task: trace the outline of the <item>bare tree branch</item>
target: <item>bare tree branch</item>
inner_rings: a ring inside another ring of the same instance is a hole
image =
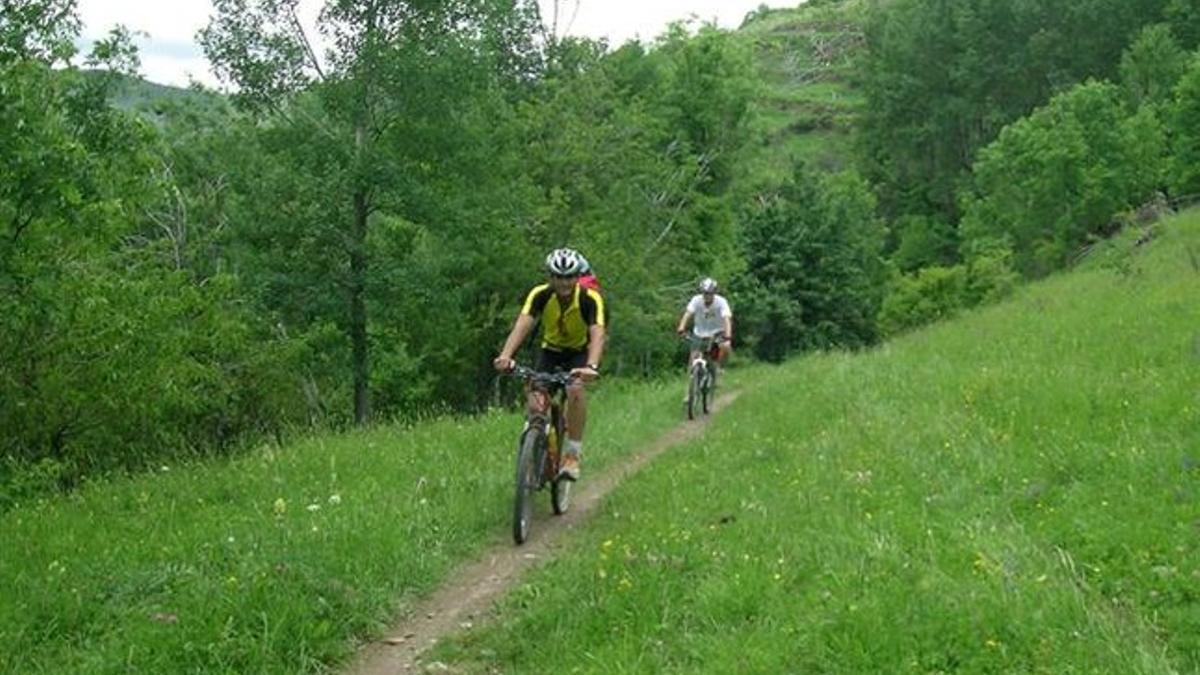
[[[686,196],[681,196],[674,209],[666,225],[656,238],[645,251],[647,255],[663,241],[673,228],[687,201]],[[687,191],[694,190],[709,174],[709,167],[715,155],[707,151],[699,156],[697,160],[699,166]]]
[[[319,79],[324,82],[327,79],[318,57],[296,12],[296,6],[294,5],[289,8],[289,18],[297,39],[306,52]]]

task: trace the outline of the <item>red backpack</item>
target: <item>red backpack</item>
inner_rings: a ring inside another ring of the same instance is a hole
[[[578,284],[583,287],[589,289],[599,292],[603,292],[601,286],[596,276],[591,273],[589,273],[578,278]]]

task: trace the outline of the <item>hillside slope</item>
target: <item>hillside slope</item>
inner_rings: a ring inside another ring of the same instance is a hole
[[[574,645],[583,672],[1040,672],[1172,673],[1200,671],[1200,305],[1200,211],[1169,221],[1148,246],[1123,237],[1096,252],[1081,270],[1021,289],[1013,300],[904,337],[869,353],[818,355],[793,362],[758,379],[703,438],[660,459],[656,470],[624,485],[573,549],[513,594],[495,620],[432,655],[462,672],[551,672],[561,656],[543,643]]]
[[[762,9],[750,16],[736,33],[752,43],[755,64],[762,85],[754,107],[757,113],[755,133],[760,144],[752,170],[756,179],[769,184],[790,176],[792,161],[801,159],[826,169],[841,169],[850,155],[854,124],[864,102],[854,83],[856,60],[865,48],[863,32],[866,4],[858,0],[799,5],[796,9]]]

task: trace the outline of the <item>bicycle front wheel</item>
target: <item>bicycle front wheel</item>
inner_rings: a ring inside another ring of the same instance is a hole
[[[703,381],[702,409],[706,415],[711,412],[715,402],[715,393],[717,386],[718,368],[715,362],[709,362]]]
[[[516,463],[514,505],[512,531],[514,542],[519,545],[527,540],[531,524],[533,509],[533,493],[538,487],[538,449],[544,438],[541,431],[532,426],[523,434],[519,447]]]
[[[569,509],[570,493],[572,481],[558,478],[557,473],[559,467],[555,466],[555,476],[551,483],[551,498],[554,515],[563,515]],[[562,448],[566,438],[565,425],[561,415],[555,415],[556,422],[557,436],[559,447],[557,455],[561,464]]]

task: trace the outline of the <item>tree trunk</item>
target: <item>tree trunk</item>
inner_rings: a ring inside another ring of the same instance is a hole
[[[367,316],[365,297],[367,268],[366,239],[368,208],[366,190],[361,188],[354,193],[354,219],[350,255],[350,336],[352,345],[355,421],[360,427],[368,421],[370,415],[368,355]]]

